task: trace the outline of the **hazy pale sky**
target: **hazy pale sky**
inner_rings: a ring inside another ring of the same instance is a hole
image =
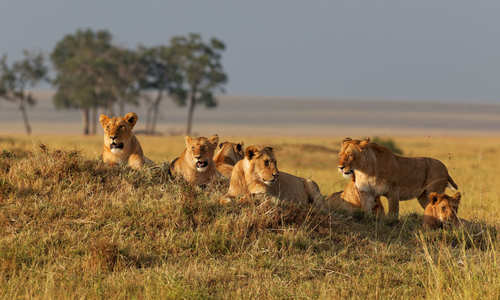
[[[39,49],[49,53],[59,39],[79,28],[109,29],[113,34],[118,45],[134,47],[140,43],[147,45],[166,43],[174,35],[199,32],[206,38],[214,36],[224,40],[228,48],[222,59],[230,80],[227,86],[227,94],[265,96],[330,97],[480,101],[495,101],[500,98],[500,1],[466,0],[346,0],[342,1],[270,0],[237,1],[231,0],[167,1],[97,0],[0,0],[0,23],[1,51],[13,58],[18,58],[22,49]]]

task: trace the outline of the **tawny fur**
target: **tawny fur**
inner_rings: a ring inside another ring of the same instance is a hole
[[[218,136],[215,135],[209,138],[203,137],[194,138],[187,136],[185,138],[185,143],[186,147],[180,156],[172,161],[170,165],[170,173],[174,176],[182,177],[189,183],[193,185],[200,185],[208,183],[218,176],[219,176],[213,160],[214,151],[218,143]],[[202,162],[208,164],[203,169],[197,168],[197,162]]]
[[[279,200],[296,202],[301,203],[316,203],[324,201],[318,186],[313,180],[301,178],[284,172],[278,171],[276,160],[273,151],[271,147],[255,146],[250,146],[245,149],[245,157],[234,166],[231,176],[229,191],[220,200],[221,203],[228,203],[239,197],[241,201],[245,201],[255,194],[266,194],[277,197]]]
[[[220,143],[215,152],[214,157],[214,162],[218,171],[222,175],[227,178],[231,177],[232,170],[235,164],[242,159],[243,159],[244,155],[243,142],[237,143],[232,143],[227,141]]]
[[[425,208],[428,201],[428,195],[432,192],[443,193],[448,184],[454,188],[458,188],[448,173],[446,166],[438,160],[432,158],[422,157],[411,158],[395,155],[389,149],[366,140],[353,140],[348,138],[343,141],[339,157],[339,169],[345,175],[354,176],[356,186],[359,192],[361,205],[365,211],[372,212],[376,197],[381,196],[387,197],[389,204],[389,214],[395,216],[399,215],[399,201],[417,198],[421,206]]]
[[[326,207],[330,209],[339,210],[343,210],[350,213],[357,211],[362,209],[359,192],[356,187],[354,180],[351,180],[346,186],[343,191],[338,192],[334,193],[328,197],[325,201]],[[375,201],[375,205],[372,210],[372,213],[380,217],[385,215],[384,207],[381,202],[380,197],[376,197]]]
[[[458,209],[461,198],[461,194],[458,192],[453,196],[449,196],[445,194],[431,193],[429,196],[429,200],[430,200],[425,209],[424,214],[423,224],[425,228],[432,229],[439,228],[446,224],[457,224],[459,220],[457,215],[458,213]]]
[[[132,131],[138,119],[137,114],[131,112],[122,117],[115,117],[111,118],[101,113],[99,120],[104,130],[104,142],[102,158],[105,163],[112,165],[119,164],[126,164],[132,168],[137,169],[142,168],[145,162],[149,162],[151,161],[144,156],[140,143]],[[113,142],[118,145],[123,144],[123,149],[111,149]]]

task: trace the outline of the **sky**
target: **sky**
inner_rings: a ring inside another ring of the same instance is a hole
[[[471,102],[476,101],[496,102],[500,96],[500,1],[466,0],[338,0],[254,0],[250,1],[218,0],[139,1],[127,0],[0,0],[0,51],[15,59],[20,57],[22,49],[41,50],[48,54],[58,40],[80,28],[107,29],[113,34],[116,45],[135,47],[140,44],[149,46],[167,43],[172,36],[194,32],[201,33],[204,38],[217,37],[226,43],[227,49],[223,57],[223,64],[229,76],[226,92],[231,95],[289,97],[348,98],[400,100],[433,100]]]

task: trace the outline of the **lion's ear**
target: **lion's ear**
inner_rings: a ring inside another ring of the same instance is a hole
[[[124,116],[124,120],[133,128],[135,125],[138,119],[138,118],[137,114],[133,112],[129,112]]]
[[[259,149],[255,146],[250,146],[245,149],[245,157],[247,157],[250,161],[259,151]]]
[[[237,151],[243,151],[243,148],[244,144],[245,143],[241,142],[237,144],[236,147]]]
[[[192,138],[189,136],[185,136],[185,143],[186,147],[189,147],[190,146],[192,142]]]
[[[370,138],[365,138],[365,139],[361,141],[359,145],[360,145],[361,148],[363,148],[367,146],[370,142]]]
[[[434,192],[433,192],[429,194],[429,199],[433,205],[437,203],[438,199],[438,193]]]
[[[266,151],[273,153],[274,149],[270,146],[267,146],[263,149]]]
[[[347,137],[343,139],[345,140],[342,141],[343,144],[349,142],[353,140],[349,137]]]
[[[103,128],[104,128],[109,121],[109,117],[103,114],[101,114],[99,118],[99,122],[100,122]]]
[[[215,146],[213,147],[216,147],[218,143],[219,139],[218,135],[216,134],[214,135],[209,138],[209,142]]]

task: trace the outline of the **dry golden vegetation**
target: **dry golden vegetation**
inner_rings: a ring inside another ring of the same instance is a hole
[[[102,137],[48,136],[29,138],[2,136],[0,140],[0,292],[1,298],[139,298],[143,299],[214,298],[384,298],[409,298],[500,299],[499,247],[498,230],[500,218],[499,138],[396,138],[396,144],[409,156],[430,156],[443,160],[463,195],[459,216],[470,221],[465,227],[425,232],[421,226],[423,210],[415,200],[402,203],[400,221],[377,219],[360,213],[352,217],[336,212],[320,212],[311,207],[299,207],[262,197],[253,204],[221,206],[216,199],[225,192],[227,184],[223,182],[201,189],[167,179],[165,162],[178,155],[183,149],[183,137],[139,137],[146,155],[157,162],[157,166],[138,171],[117,167],[109,168],[99,161],[102,144]],[[273,145],[277,151],[278,166],[284,171],[315,180],[325,195],[340,190],[346,183],[336,170],[336,153],[341,139],[301,138],[235,138],[231,140]]]

